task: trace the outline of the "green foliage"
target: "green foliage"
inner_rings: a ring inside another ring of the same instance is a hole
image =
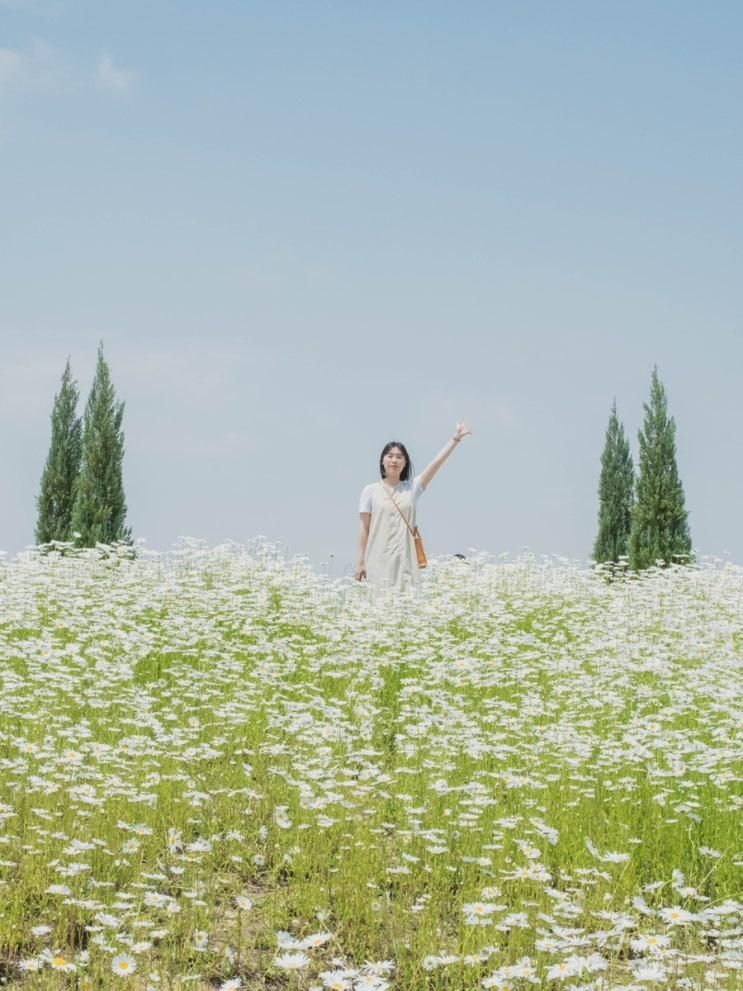
[[[63,374],[59,393],[55,396],[51,419],[52,426],[50,447],[41,479],[40,494],[37,500],[38,514],[35,536],[37,544],[44,544],[53,540],[66,541],[70,539],[72,515],[76,497],[82,452],[82,433],[81,420],[76,414],[79,391],[72,377],[68,358]]]
[[[122,427],[124,402],[117,402],[108,367],[103,356],[102,346],[99,346],[96,373],[85,410],[82,449],[82,465],[72,522],[72,531],[79,533],[78,544],[92,548],[97,543],[109,543],[131,540],[131,530],[125,526],[126,510],[122,473],[124,442]]]
[[[595,541],[593,554],[595,562],[618,562],[619,558],[627,554],[632,520],[634,472],[629,445],[623,426],[617,417],[616,402],[614,402],[606,432],[604,449],[602,454],[599,493],[598,533]]]
[[[652,377],[650,403],[644,404],[645,416],[643,427],[639,433],[640,455],[637,493],[630,538],[630,566],[637,570],[654,566],[659,560],[667,564],[688,562],[691,556],[692,546],[682,484],[678,472],[675,447],[675,423],[673,418],[668,416],[666,394],[655,367]]]

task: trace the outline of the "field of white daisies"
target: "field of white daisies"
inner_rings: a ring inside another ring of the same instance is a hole
[[[541,987],[558,989],[743,988],[743,569],[715,562],[608,581],[587,569],[553,560],[434,560],[417,598],[390,600],[346,579],[333,581],[264,543],[211,549],[186,541],[170,554],[25,554],[0,566],[0,983],[16,989],[282,989],[362,991]]]

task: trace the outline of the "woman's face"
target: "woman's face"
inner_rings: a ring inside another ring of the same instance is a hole
[[[405,468],[406,462],[405,456],[399,448],[395,446],[383,456],[383,465],[387,476],[399,476]]]

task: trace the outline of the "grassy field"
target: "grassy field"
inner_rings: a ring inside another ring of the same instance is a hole
[[[168,556],[28,555],[0,568],[0,980],[14,988],[292,988],[366,991],[481,988],[743,988],[743,570],[715,562],[610,582],[566,562],[473,559],[433,562],[418,599],[390,601],[364,587],[320,577],[265,544],[208,550],[190,541]]]

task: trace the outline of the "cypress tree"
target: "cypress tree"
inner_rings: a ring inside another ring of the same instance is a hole
[[[37,500],[38,516],[35,533],[36,544],[44,544],[53,540],[64,541],[69,540],[71,535],[71,520],[76,497],[81,463],[82,437],[81,419],[76,415],[79,392],[76,383],[72,377],[68,358],[62,377],[60,391],[55,397],[51,417],[52,426],[50,447],[41,479],[40,494]]]
[[[72,531],[79,533],[78,544],[92,548],[97,542],[106,543],[131,540],[131,530],[125,526],[126,508],[122,475],[124,448],[124,436],[121,430],[125,403],[117,402],[108,366],[104,358],[102,345],[99,344],[96,372],[86,406],[84,417],[82,452],[82,466],[72,521]]]
[[[691,556],[692,546],[683,490],[676,462],[675,439],[676,426],[673,418],[668,416],[666,394],[655,367],[653,371],[649,403],[644,404],[645,416],[643,426],[639,433],[640,454],[636,501],[630,538],[630,564],[633,569],[642,569],[654,566],[660,559],[665,564],[689,562]]]
[[[617,416],[616,402],[614,400],[605,436],[605,444],[601,459],[601,469],[599,487],[598,533],[594,545],[593,557],[596,562],[618,562],[620,556],[627,555],[632,519],[634,472],[629,444],[623,426]]]

